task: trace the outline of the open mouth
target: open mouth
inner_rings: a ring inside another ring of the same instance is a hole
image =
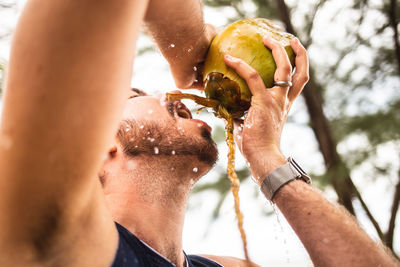
[[[181,102],[178,100],[175,101],[169,101],[167,105],[168,112],[175,118],[180,118],[192,120],[194,122],[196,122],[199,127],[206,128],[211,133],[212,129],[208,124],[203,121],[197,119],[193,119],[191,111]]]
[[[190,111],[184,104],[179,101],[175,101],[173,104],[174,110],[173,108],[174,113],[174,117],[178,117],[186,119],[192,119],[192,115]]]
[[[190,111],[183,103],[178,100],[174,101],[169,101],[167,104],[167,109],[170,114],[175,118],[192,119],[192,115]]]

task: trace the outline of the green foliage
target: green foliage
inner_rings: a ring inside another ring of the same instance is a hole
[[[350,135],[356,133],[362,133],[366,135],[371,146],[376,146],[391,141],[396,141],[400,140],[400,99],[395,102],[390,104],[383,110],[379,110],[375,113],[358,115],[332,120],[332,124],[338,139],[341,140]]]

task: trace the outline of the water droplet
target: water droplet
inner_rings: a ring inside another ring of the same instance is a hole
[[[126,128],[125,130],[126,132],[130,131],[130,128]]]
[[[134,138],[130,138],[129,140],[130,142],[134,141]]]
[[[149,111],[148,109],[148,113],[151,114],[153,113],[153,110],[150,109]]]
[[[175,43],[174,45],[173,43],[169,45],[169,48],[174,48],[175,47]]]
[[[172,150],[171,153],[173,155],[177,154],[176,153],[175,150]]]
[[[159,154],[159,150],[158,147],[154,147],[154,152],[155,154]]]
[[[143,129],[144,127],[144,125],[140,125],[140,127],[138,128]]]
[[[194,71],[197,71],[197,67],[195,65],[193,68]]]
[[[199,81],[196,79],[194,79],[194,82],[197,83]]]
[[[179,125],[177,129],[181,131],[182,129],[181,125],[180,127]]]
[[[188,51],[190,53],[193,49],[192,45],[191,47],[187,49],[187,53]]]
[[[126,163],[126,168],[129,170],[134,170],[136,168],[136,164],[135,161],[131,160],[128,160]]]
[[[248,162],[246,162],[246,164],[249,168],[250,167],[250,163]]]
[[[135,145],[135,148],[138,148],[138,145]]]
[[[193,167],[193,172],[197,173],[198,172],[198,168],[196,166],[194,169]]]
[[[173,167],[171,167],[172,172],[174,170],[176,169]]]
[[[199,127],[202,127],[204,125],[201,123],[197,123],[198,128]]]

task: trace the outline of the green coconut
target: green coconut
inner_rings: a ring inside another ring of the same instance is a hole
[[[216,113],[229,113],[235,118],[242,117],[250,106],[250,101],[252,95],[245,81],[232,69],[226,66],[224,59],[225,54],[242,59],[259,73],[266,87],[269,88],[273,86],[276,67],[271,51],[264,46],[263,39],[269,36],[283,45],[287,53],[293,67],[295,55],[290,45],[290,41],[294,36],[281,30],[269,20],[261,18],[251,18],[237,21],[229,25],[218,34],[212,42],[207,55],[204,66],[203,77],[206,97],[219,101],[221,106]],[[221,116],[226,118],[225,114],[219,114]]]
[[[212,108],[215,112],[216,116],[228,119],[229,117],[238,118],[242,117],[249,108],[252,95],[245,81],[232,69],[226,66],[224,59],[224,55],[230,55],[241,59],[257,71],[260,75],[266,87],[269,88],[273,86],[276,67],[271,51],[264,45],[263,40],[265,37],[269,36],[283,45],[293,67],[295,55],[290,45],[290,41],[294,36],[285,32],[274,24],[269,20],[261,18],[251,18],[237,21],[229,25],[216,35],[210,46],[204,65],[203,76],[204,87],[206,98],[201,97],[189,94],[173,93],[167,94],[170,100],[187,99],[191,99],[201,105]]]

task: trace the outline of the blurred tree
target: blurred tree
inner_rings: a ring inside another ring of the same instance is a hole
[[[330,21],[332,24],[339,14],[352,14],[344,17],[345,33],[342,38],[330,43],[322,43],[317,40],[321,28],[316,28],[315,22],[323,11],[333,7],[328,5],[335,1],[322,0],[305,3],[304,1],[292,1],[290,6],[283,0],[204,0],[205,4],[222,12],[229,7],[235,15],[227,19],[231,21],[246,17],[262,17],[280,21],[288,32],[298,36],[308,50],[317,50],[318,54],[310,53],[310,80],[303,93],[309,117],[309,123],[319,145],[319,149],[324,159],[326,171],[324,175],[319,177],[321,184],[331,185],[337,194],[339,202],[345,206],[350,213],[356,215],[353,204],[353,200],[358,200],[382,241],[393,251],[393,240],[396,216],[400,200],[400,171],[394,178],[397,182],[392,202],[392,210],[386,233],[376,220],[351,178],[351,172],[363,162],[367,161],[373,165],[376,176],[389,175],[389,170],[399,165],[397,161],[383,167],[373,160],[379,147],[387,143],[400,149],[400,97],[399,92],[400,82],[400,51],[398,29],[399,0],[386,0],[381,3],[368,0],[356,0],[350,1],[335,13],[331,15]],[[338,153],[338,144],[345,143],[351,136],[363,136],[368,140],[364,146],[350,153]],[[214,186],[218,186],[223,200],[228,189],[217,181]],[[388,94],[386,98],[378,104],[374,102],[376,95]],[[197,191],[208,189],[208,184]],[[330,58],[324,61],[321,57]],[[292,23],[295,17],[297,23]],[[217,204],[217,211],[221,204]]]

